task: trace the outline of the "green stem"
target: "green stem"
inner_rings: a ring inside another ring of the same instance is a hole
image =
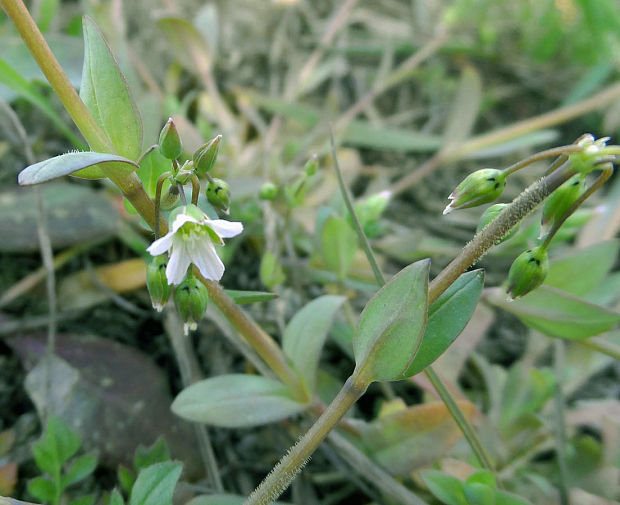
[[[470,445],[481,465],[490,471],[495,472],[494,466],[490,458],[478,436],[476,431],[467,419],[450,392],[432,367],[428,365],[424,372],[437,392]]]
[[[564,398],[562,388],[562,378],[564,371],[564,342],[560,339],[555,339],[554,344],[554,365],[556,381],[554,396],[555,409],[554,414],[556,453],[559,469],[559,496],[561,505],[570,505],[568,482],[568,472],[565,453],[566,441]]]
[[[515,172],[533,163],[549,158],[559,156],[563,159],[562,155],[566,155],[568,153],[574,153],[583,151],[583,147],[572,143],[571,145],[563,146],[545,150],[528,157],[502,170],[506,175],[510,175]],[[559,168],[560,164],[558,164],[556,168]]]
[[[343,177],[339,164],[334,141],[333,132],[330,130],[330,138],[334,167],[336,172],[341,193],[350,216],[353,222],[355,230],[361,243],[365,253],[369,261],[378,284],[382,287],[385,283],[385,279],[379,267],[376,259],[373,253],[369,242],[363,230],[354,208],[352,201],[345,183]]]
[[[620,360],[620,346],[618,346],[601,338],[592,337],[587,339],[581,340],[575,340],[574,343],[592,349],[608,356],[616,360]]]
[[[288,486],[305,465],[314,451],[352,406],[363,394],[368,386],[366,382],[354,372],[334,399],[313,425],[279,462],[271,472],[247,499],[244,505],[267,505],[273,502]]]

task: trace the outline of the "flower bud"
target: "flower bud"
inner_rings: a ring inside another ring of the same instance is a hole
[[[160,312],[162,311],[164,306],[168,300],[171,292],[171,287],[168,283],[166,275],[166,269],[168,262],[168,256],[164,254],[153,257],[155,258],[147,265],[146,278],[148,291],[150,295],[153,308]]]
[[[215,209],[220,210],[227,213],[230,205],[230,191],[228,183],[221,179],[215,178],[207,184],[206,195],[208,200]]]
[[[305,165],[304,169],[307,176],[312,176],[317,173],[318,167],[318,162],[317,155],[315,154],[309,159]]]
[[[176,160],[182,154],[182,143],[175,125],[171,117],[167,122],[161,131],[159,139],[159,146],[161,154],[166,158],[173,160]]]
[[[477,232],[480,232],[502,212],[504,208],[510,204],[495,204],[486,209],[481,216],[477,228]],[[518,229],[520,225],[517,225],[508,232],[503,239],[501,239],[498,243],[503,242],[514,236]]]
[[[205,286],[193,274],[190,270],[184,280],[177,287],[174,294],[174,300],[180,316],[184,322],[184,331],[185,335],[197,328],[197,324],[202,318],[206,310],[208,302],[208,292]]]
[[[603,157],[597,154],[604,148],[605,148],[609,137],[603,137],[595,140],[594,136],[590,134],[584,134],[576,144],[584,148],[582,152],[574,153],[569,156],[572,168],[573,168],[583,174],[587,174],[594,170],[596,163],[600,161]]]
[[[512,299],[521,297],[540,286],[546,277],[549,268],[548,255],[546,248],[540,246],[535,248],[526,250],[517,257],[510,268],[508,279],[508,293]]]
[[[277,186],[270,182],[265,182],[262,186],[259,193],[259,199],[271,201],[275,199],[277,195],[279,190]]]
[[[220,142],[222,138],[222,135],[218,135],[198,149],[193,155],[193,161],[196,174],[200,177],[204,177],[206,173],[212,169],[216,161],[218,155]]]
[[[174,184],[169,186],[165,193],[162,196],[160,202],[160,208],[163,210],[169,210],[173,208],[178,202],[180,197],[180,193],[178,188],[176,184]]]
[[[501,195],[506,184],[506,174],[500,170],[488,168],[479,170],[471,174],[462,181],[456,188],[449,197],[450,202],[443,212],[444,215],[456,209],[473,207],[494,201]]]
[[[541,232],[540,237],[544,236],[558,223],[560,223],[569,209],[586,190],[586,177],[582,174],[576,174],[554,191],[548,198],[543,206],[541,224]]]

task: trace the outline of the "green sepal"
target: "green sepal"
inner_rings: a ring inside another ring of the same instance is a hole
[[[545,247],[540,246],[535,248],[529,249],[519,255],[513,263],[509,272],[507,293],[514,299],[525,295],[540,286],[546,277],[549,267],[548,254]]]

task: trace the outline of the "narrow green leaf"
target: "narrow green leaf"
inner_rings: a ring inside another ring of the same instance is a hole
[[[110,154],[91,152],[70,152],[34,164],[27,167],[21,171],[18,177],[18,181],[20,185],[31,185],[49,181],[56,178],[67,175],[71,175],[80,170],[85,169],[90,170],[80,174],[81,177],[90,178],[100,178],[105,176],[102,171],[95,165],[113,162],[121,163],[126,166],[128,172],[133,172],[138,167],[134,162],[124,157]]]
[[[359,373],[370,381],[399,380],[414,358],[421,344],[427,320],[428,298],[428,281],[430,260],[426,259],[412,264],[402,270],[374,295],[363,310],[353,342],[355,358]]]
[[[114,488],[110,494],[109,500],[107,505],[125,505],[124,499],[123,498],[121,494],[117,488]]]
[[[504,291],[498,288],[490,291],[488,299],[491,303],[518,316],[526,325],[549,336],[561,338],[578,340],[597,335],[613,328],[620,320],[620,313],[591,303],[555,288],[543,285],[520,299],[508,302]]]
[[[554,259],[550,266],[549,271],[543,284],[557,288],[577,296],[584,296],[602,283],[615,263],[620,245],[619,240],[610,240],[577,250],[562,258]]]
[[[197,382],[184,389],[175,399],[171,407],[172,411],[179,416],[189,420],[225,427],[246,427],[264,424],[286,418],[307,408],[307,405],[299,403],[292,398],[286,386],[278,381],[258,376],[239,374],[231,374],[214,377]]]
[[[121,155],[133,160],[137,159],[141,154],[143,132],[141,118],[132,97],[126,81],[110,49],[101,32],[92,19],[86,16],[83,19],[83,26],[85,49],[82,83],[80,89],[80,96],[95,119],[97,123],[103,130]]]
[[[78,148],[85,148],[85,145],[72,131],[49,103],[48,99],[36,89],[34,85],[28,81],[6,62],[0,57],[0,82],[11,89],[20,96],[36,107],[47,116],[62,133]]]
[[[307,391],[312,397],[316,387],[316,377],[320,354],[335,314],[346,299],[344,296],[324,295],[309,303],[296,313],[287,326],[284,333],[282,343],[284,352],[291,361],[294,367],[300,374]]]
[[[240,305],[252,303],[268,301],[273,299],[278,298],[278,294],[270,292],[255,291],[233,290],[225,290],[227,294],[231,297],[236,304]]]
[[[129,505],[172,505],[172,498],[177,482],[182,470],[182,464],[178,462],[161,462],[153,465],[141,471],[137,478],[132,490],[129,502]]]
[[[456,478],[435,470],[430,470],[421,473],[421,477],[433,495],[443,503],[447,505],[468,505],[468,502],[464,494],[462,482]]]
[[[345,219],[335,216],[330,216],[326,221],[321,231],[321,242],[323,255],[328,269],[336,273],[341,281],[344,279],[353,262],[357,248],[357,235]]]
[[[404,375],[408,377],[417,374],[433,362],[445,352],[463,330],[470,319],[475,309],[482,290],[484,279],[484,273],[481,269],[462,274],[429,308],[428,319],[422,343],[416,356]]]
[[[97,453],[91,452],[78,458],[73,461],[67,473],[61,477],[62,488],[65,488],[86,478],[96,469],[98,461]]]
[[[271,289],[284,281],[286,277],[278,259],[277,256],[270,251],[266,251],[262,257],[259,272],[261,281],[267,288]]]
[[[132,488],[135,482],[136,477],[135,476],[130,469],[121,464],[117,470],[117,477],[122,489],[126,494],[130,494]]]
[[[28,492],[39,501],[47,503],[53,502],[55,495],[55,490],[54,486],[52,482],[46,478],[42,477],[36,477],[28,482]]]

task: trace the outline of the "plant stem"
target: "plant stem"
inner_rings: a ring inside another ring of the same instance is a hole
[[[314,451],[352,406],[364,393],[368,385],[363,379],[354,372],[328,407],[313,425],[279,462],[271,472],[247,499],[244,505],[267,505],[276,500],[305,465]]]
[[[531,164],[544,159],[564,155],[568,153],[574,153],[583,151],[583,147],[575,144],[570,144],[570,145],[558,147],[539,152],[520,161],[502,170],[506,175],[510,175],[515,172]]]
[[[620,361],[620,346],[614,344],[604,339],[592,337],[587,339],[573,341],[577,344],[594,350]]]
[[[554,339],[554,369],[556,380],[556,384],[554,394],[555,409],[554,414],[556,455],[559,469],[559,492],[561,505],[570,505],[568,485],[568,471],[566,463],[565,451],[566,441],[564,404],[564,398],[562,388],[562,378],[564,371],[564,342],[560,339]]]

